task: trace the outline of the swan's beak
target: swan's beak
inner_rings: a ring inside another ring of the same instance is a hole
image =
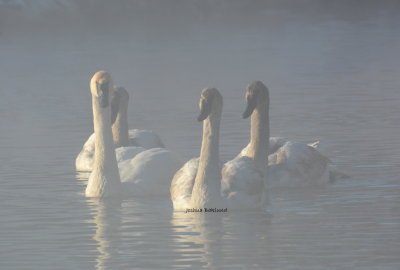
[[[200,122],[204,120],[208,117],[211,112],[211,104],[205,100],[201,100],[200,103],[200,113],[198,117],[197,118],[198,121]]]
[[[113,95],[111,99],[111,102],[110,106],[111,110],[111,124],[115,124],[114,123],[117,117],[119,109],[119,105],[120,97],[118,92],[114,91]]]
[[[107,107],[109,104],[109,82],[105,82],[103,83],[97,83],[97,86],[100,91],[98,92],[102,93],[99,95],[100,102],[100,106],[103,108]]]
[[[251,97],[247,99],[247,103],[246,108],[242,116],[244,120],[245,119],[248,118],[252,113],[256,107],[257,103],[256,105],[256,99],[253,97]]]

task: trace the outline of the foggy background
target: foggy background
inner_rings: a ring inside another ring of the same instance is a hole
[[[129,118],[130,128],[152,129],[159,133],[167,145],[187,158],[198,155],[201,135],[201,125],[194,121],[200,89],[207,87],[217,87],[225,97],[221,146],[223,161],[237,154],[248,141],[248,122],[240,119],[245,86],[252,80],[263,80],[271,91],[271,134],[304,141],[320,140],[323,151],[335,161],[346,167],[351,159],[359,166],[372,163],[396,163],[396,150],[392,146],[390,132],[379,126],[391,120],[390,129],[399,126],[396,114],[389,113],[395,106],[398,93],[400,1],[266,1],[212,0],[88,1],[60,0],[56,1],[0,0],[0,42],[3,76],[1,109],[8,118],[0,120],[5,143],[12,145],[17,136],[22,148],[24,144],[40,147],[68,147],[68,154],[59,157],[71,165],[83,142],[93,130],[90,93],[88,83],[93,73],[100,69],[106,69],[112,74],[115,84],[126,87],[130,93]],[[364,128],[354,128],[363,123],[360,119],[368,119]],[[365,155],[352,156],[355,150],[359,154],[365,149]],[[376,174],[380,168],[365,168]],[[29,141],[23,139],[29,130]],[[354,148],[346,147],[350,140]],[[372,153],[365,148],[376,148]],[[364,140],[370,147],[363,147]],[[388,159],[376,158],[376,154]]]
[[[292,19],[297,17],[312,22],[335,19],[346,21],[359,21],[378,16],[383,16],[389,19],[397,20],[400,5],[399,1],[393,0],[376,1],[372,0],[361,1],[357,0],[340,1],[304,0],[297,1],[289,0],[251,0],[247,1],[235,0],[136,0],[132,1],[126,0],[109,1],[105,0],[87,0],[83,1],[71,0],[0,0],[0,25],[3,32],[19,30],[43,31],[47,32],[72,31],[102,31],[111,29],[120,34],[128,30],[130,35],[142,34],[147,35],[154,33],[160,34],[164,33],[181,35],[188,31],[210,27],[247,28],[264,25],[266,27],[280,27],[287,22],[288,16]]]

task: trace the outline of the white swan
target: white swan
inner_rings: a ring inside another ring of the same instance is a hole
[[[294,141],[290,141],[282,137],[269,137],[269,130],[268,103],[263,104],[258,100],[264,100],[264,97],[253,97],[257,93],[265,93],[268,97],[268,92],[265,86],[260,82],[254,82],[248,86],[246,96],[248,104],[244,117],[247,117],[255,105],[254,101],[250,98],[257,100],[259,108],[255,110],[252,115],[251,126],[251,139],[249,145],[243,149],[236,159],[226,164],[225,167],[232,170],[237,168],[237,164],[241,157],[249,157],[254,159],[258,170],[267,176],[265,179],[266,195],[271,188],[282,187],[294,187],[323,185],[333,181],[337,178],[342,178],[349,177],[345,174],[340,172],[334,167],[329,159],[323,155],[316,149],[320,141],[318,141],[308,144]],[[251,186],[249,183],[239,182],[243,186]],[[250,89],[265,89],[261,91],[253,91]],[[262,166],[268,163],[268,169]],[[230,179],[225,176],[224,179]],[[249,105],[249,101],[253,103]]]
[[[150,130],[140,130],[136,129],[128,130],[127,109],[128,109],[129,93],[122,87],[116,87],[111,98],[111,113],[112,131],[114,143],[116,148],[124,146],[135,146],[140,147],[134,151],[131,151],[123,153],[125,159],[134,157],[133,153],[136,154],[146,149],[157,148],[163,148],[164,145],[158,135]],[[95,146],[95,137],[93,133],[84,144],[82,149],[76,159],[75,166],[77,171],[91,171],[93,165]],[[117,154],[124,152],[120,150]]]
[[[95,142],[95,154],[93,168],[89,178],[85,193],[87,197],[105,197],[114,196],[120,194],[122,190],[119,172],[115,154],[115,149],[111,129],[110,95],[112,95],[114,90],[110,75],[104,71],[100,71],[95,73],[91,80],[90,86],[92,97],[93,118]]]
[[[122,192],[129,195],[163,194],[168,192],[169,180],[182,163],[178,155],[172,152],[162,148],[157,148],[146,150],[141,152],[131,159],[122,160],[118,165],[117,161],[111,127],[110,97],[114,90],[110,75],[104,71],[99,71],[93,77],[91,81],[91,86],[95,139],[95,154],[92,172],[89,177],[88,183],[85,194],[89,197],[103,197],[116,196]],[[124,148],[129,150],[129,146]]]
[[[214,208],[223,209],[227,207],[230,209],[254,207],[261,205],[263,180],[263,176],[257,170],[254,161],[250,158],[246,157],[240,158],[229,168],[225,166],[221,175],[221,168],[219,160],[219,131],[222,108],[222,97],[216,88],[207,88],[202,90],[200,102],[200,113],[198,120],[203,122],[203,133],[200,157],[191,159],[175,174],[171,184],[171,199],[175,210]]]
[[[197,121],[203,121],[203,132],[201,150],[199,158],[194,158],[188,161],[173,177],[170,190],[173,206],[175,210],[184,210],[193,208],[197,209],[201,209],[205,207],[210,207],[214,208],[223,206],[223,200],[220,193],[221,181],[221,168],[219,160],[219,131],[222,108],[222,97],[218,90],[214,88],[204,88],[201,93],[201,97],[199,105],[200,109],[200,114]]]
[[[269,137],[269,124],[268,109],[264,109],[252,114],[251,129],[251,139],[249,145],[241,151],[239,155],[235,160],[241,157],[252,157],[257,165],[257,169],[267,176],[264,183],[265,189],[264,200],[267,201],[268,193],[271,188],[282,187],[290,187],[313,186],[324,185],[338,178],[345,178],[349,176],[339,171],[334,167],[329,159],[323,155],[316,149],[320,141],[318,141],[308,144],[294,141],[290,141],[282,137]],[[260,92],[268,93],[265,86],[260,82],[254,82],[248,86],[246,97],[248,104],[244,117],[248,116],[254,104],[249,107],[249,100],[252,96],[251,89],[265,89]],[[225,166],[227,168],[236,169],[236,162],[232,163],[228,162]],[[252,186],[246,183],[239,182],[243,186]],[[268,164],[268,167],[264,169],[263,164]],[[230,179],[225,176],[224,179]],[[257,91],[252,92],[257,94]]]
[[[256,81],[251,83],[247,86],[246,93],[247,106],[242,118],[247,118],[251,115],[251,127],[250,142],[235,159],[225,163],[223,170],[222,193],[234,207],[243,208],[251,208],[260,207],[268,203],[267,193],[264,190],[264,185],[267,174],[267,159],[269,143],[269,92],[266,86],[261,81]]]

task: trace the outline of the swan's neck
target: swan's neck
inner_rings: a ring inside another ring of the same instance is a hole
[[[199,165],[195,180],[195,182],[192,193],[192,207],[196,208],[211,207],[217,207],[217,204],[220,199],[221,169],[219,163],[219,137],[220,113],[218,114],[211,114],[207,119],[203,121],[203,134]]]
[[[115,154],[114,142],[113,141],[111,129],[111,120],[109,107],[105,108],[101,108],[97,100],[93,97],[93,115],[95,139],[95,154],[93,168],[92,172],[90,176],[86,190],[86,195],[92,197],[103,197],[112,195],[116,193],[120,192],[120,179],[118,167]]]
[[[127,113],[128,112],[124,111],[123,112],[119,112],[115,121],[113,125],[112,126],[112,134],[114,142],[116,148],[118,147],[125,146],[129,146],[129,135],[128,126]]]
[[[251,136],[250,141],[247,152],[247,156],[253,159],[256,165],[257,169],[265,175],[266,173],[268,158],[269,131],[269,120],[268,103],[262,103],[257,105],[251,116]]]

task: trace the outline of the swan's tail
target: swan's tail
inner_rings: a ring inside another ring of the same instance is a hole
[[[314,141],[316,142],[309,143],[308,146],[313,147],[315,149],[317,149],[319,145],[320,141]]]

